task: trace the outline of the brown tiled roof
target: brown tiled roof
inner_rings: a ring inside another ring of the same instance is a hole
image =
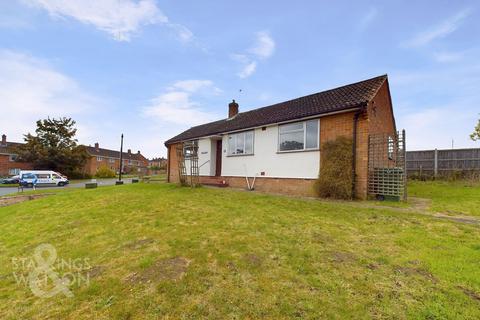
[[[86,146],[86,149],[89,154],[93,156],[107,157],[111,158],[115,158],[119,159],[120,157],[120,152],[118,151],[101,148],[97,148],[89,146]],[[144,161],[148,160],[142,155],[137,153],[129,153],[123,152],[123,159],[128,160],[135,160]]]
[[[22,145],[22,143],[13,142],[9,142],[7,141],[6,145],[1,144],[1,141],[0,144],[0,154],[10,154],[14,153],[14,148],[20,145]]]
[[[174,137],[166,141],[165,145],[181,141],[228,132],[271,124],[298,119],[361,107],[371,100],[387,78],[387,74],[377,77],[329,90],[261,108],[245,112],[240,113],[231,119],[225,119],[193,127]]]

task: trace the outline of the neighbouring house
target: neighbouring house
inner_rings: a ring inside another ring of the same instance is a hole
[[[179,182],[179,174],[176,147],[186,142],[198,143],[198,157],[200,182],[205,184],[222,183],[235,187],[247,187],[247,176],[252,184],[252,178],[256,176],[255,189],[268,192],[310,196],[314,195],[314,183],[321,171],[322,163],[322,145],[341,136],[345,136],[353,139],[353,167],[344,169],[354,171],[354,182],[352,187],[357,198],[366,199],[368,190],[369,136],[375,134],[396,134],[396,128],[387,74],[377,77],[265,107],[244,112],[239,112],[239,105],[234,101],[229,104],[228,118],[193,127],[165,142],[168,152],[168,182]]]
[[[155,168],[162,169],[166,169],[167,165],[167,159],[163,157],[157,157],[159,158],[154,158],[148,161],[148,164],[149,168]]]
[[[17,162],[17,156],[15,153],[15,148],[19,145],[21,145],[21,143],[7,141],[7,137],[4,133],[1,138],[0,147],[0,176],[11,176],[19,174],[20,170],[24,170],[33,169],[33,165],[31,163]]]
[[[100,148],[98,142],[93,146],[87,146],[86,149],[90,157],[88,158],[84,168],[84,174],[95,175],[98,169],[105,166],[116,172],[120,172],[120,152],[118,151]],[[129,148],[128,151],[123,153],[122,159],[123,163],[122,170],[125,173],[146,174],[148,170],[148,160],[138,151],[133,154]]]

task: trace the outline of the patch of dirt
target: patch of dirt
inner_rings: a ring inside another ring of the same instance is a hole
[[[418,210],[421,211],[427,211],[430,209],[432,201],[431,199],[419,198],[413,197],[411,197],[408,199],[410,204],[412,205],[412,209]]]
[[[184,275],[191,261],[185,258],[181,257],[176,257],[174,258],[170,258],[158,260],[149,267],[138,273],[134,273],[127,278],[127,281],[134,283],[145,283],[156,282],[164,280],[174,280],[172,281],[180,280]]]
[[[371,263],[366,266],[366,267],[371,270],[375,270],[379,268],[380,266],[380,265],[375,263]]]
[[[14,204],[46,197],[52,195],[54,195],[54,193],[43,193],[43,194],[23,195],[8,196],[0,197],[0,207],[9,206]]]
[[[396,272],[401,273],[409,277],[417,275],[421,276],[430,281],[433,283],[437,283],[438,281],[439,280],[428,271],[424,269],[414,267],[404,266],[398,266],[394,268]]]
[[[125,247],[132,250],[137,250],[154,242],[154,240],[150,238],[144,238],[146,239],[141,239],[128,243]]]
[[[450,220],[456,222],[462,223],[475,225],[479,225],[480,224],[480,220],[479,219],[475,217],[465,216],[451,216],[447,214],[441,213],[435,213],[433,216],[438,218]]]
[[[84,269],[82,273],[85,275],[88,275],[91,279],[95,278],[103,274],[106,269],[104,266],[99,265],[97,266],[93,266],[89,269],[85,270]]]
[[[461,286],[457,286],[457,288],[463,291],[464,293],[465,294],[471,298],[479,302],[480,302],[480,294],[475,292],[474,291],[467,288]]]
[[[330,260],[337,263],[349,263],[353,262],[357,260],[357,258],[353,253],[347,252],[339,252],[335,251],[330,254]]]
[[[229,261],[226,265],[228,269],[234,272],[238,272],[238,268],[237,267],[233,262]]]
[[[248,254],[247,253],[244,257],[245,261],[249,264],[253,266],[258,267],[262,265],[263,263],[263,259],[260,257],[252,253]]]

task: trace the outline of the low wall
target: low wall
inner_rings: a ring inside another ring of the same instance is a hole
[[[316,180],[314,179],[277,178],[257,177],[254,186],[255,190],[268,193],[302,196],[315,197],[314,184]],[[245,177],[228,177],[217,177],[218,180],[224,180],[230,187],[247,189],[247,183]],[[211,182],[212,177],[204,177],[200,176],[200,183]],[[251,176],[249,180],[250,185],[254,182]]]

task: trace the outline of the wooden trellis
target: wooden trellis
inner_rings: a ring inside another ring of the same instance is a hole
[[[406,200],[407,196],[406,185],[406,150],[405,129],[404,131],[393,134],[374,134],[369,136],[369,143],[368,150],[369,154],[368,169],[368,194],[378,199],[401,199]]]
[[[195,187],[199,185],[199,177],[198,154],[198,141],[188,141],[190,142],[185,142],[177,146],[177,156],[179,175],[180,185],[190,185],[191,187]],[[187,162],[189,165],[189,175],[187,175]]]

